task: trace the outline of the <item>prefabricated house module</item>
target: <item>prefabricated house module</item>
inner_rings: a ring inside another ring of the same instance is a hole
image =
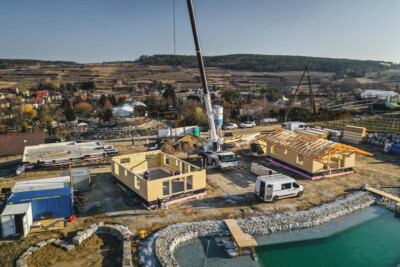
[[[157,203],[157,197],[166,201],[195,194],[204,193],[206,185],[206,171],[194,165],[157,150],[153,151],[113,157],[112,162],[112,173],[115,178],[134,192],[137,197],[146,204],[151,205]]]
[[[316,179],[354,173],[353,169],[355,165],[355,154],[372,155],[372,154],[354,147],[315,137],[302,135],[289,130],[278,129],[270,133],[259,139],[258,143],[265,154],[267,154],[267,160],[276,165],[292,171],[310,179]]]
[[[32,211],[31,203],[23,203],[25,204],[7,205],[1,215],[2,233],[3,237],[18,235],[20,234],[25,236],[29,233],[31,226],[33,222]]]

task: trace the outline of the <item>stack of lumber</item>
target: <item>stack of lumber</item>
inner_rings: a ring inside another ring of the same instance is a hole
[[[344,143],[345,142],[353,144],[360,144],[365,136],[366,136],[366,128],[364,127],[359,127],[346,125],[344,129],[343,136],[341,139]]]
[[[329,132],[325,130],[321,129],[311,128],[313,129],[306,129],[308,130],[302,129],[295,129],[294,132],[295,132],[302,135],[310,137],[321,138],[325,138],[328,136]]]
[[[325,128],[322,129],[326,131],[333,137],[339,137],[341,136],[341,132],[336,130]]]
[[[253,162],[251,165],[251,172],[259,176],[261,176],[270,175],[272,171],[272,173],[274,172],[270,169],[260,164]]]
[[[260,133],[256,133],[254,134],[240,135],[227,140],[225,140],[225,143],[230,145],[233,146],[241,146],[247,144],[251,141],[256,138],[256,136],[260,135]]]

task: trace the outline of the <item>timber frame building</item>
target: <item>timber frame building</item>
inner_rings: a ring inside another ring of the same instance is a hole
[[[205,192],[206,184],[206,171],[194,165],[157,150],[158,151],[152,151],[126,155],[113,157],[111,163],[113,176],[124,185],[130,189],[145,205],[152,205],[157,203],[157,197],[164,201],[168,201],[198,194]]]
[[[372,155],[372,154],[354,147],[324,139],[304,135],[291,131],[282,129],[278,129],[257,140],[264,153],[267,154],[267,160],[276,165],[292,171],[310,179],[317,179],[342,175],[353,173],[355,164],[355,154]]]

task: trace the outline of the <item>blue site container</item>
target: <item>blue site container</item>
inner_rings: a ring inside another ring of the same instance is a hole
[[[32,202],[32,208],[33,220],[36,221],[46,219],[65,218],[73,215],[73,188],[69,187],[70,188],[63,188],[44,190],[12,193],[7,202],[9,205]]]

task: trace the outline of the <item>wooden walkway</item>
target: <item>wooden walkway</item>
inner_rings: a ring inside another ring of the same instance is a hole
[[[387,193],[383,191],[379,190],[375,188],[370,187],[366,187],[365,190],[367,190],[378,195],[382,196],[383,203],[384,202],[388,202],[389,206],[393,205],[392,204],[392,201],[394,201],[395,205],[395,209],[397,213],[400,212],[400,198]]]
[[[242,255],[242,249],[248,249],[253,253],[255,253],[254,248],[259,245],[258,244],[253,238],[250,238],[246,235],[243,232],[237,223],[236,220],[232,219],[226,219],[224,221],[232,234],[232,236],[233,242],[237,245],[239,253],[239,255]]]

